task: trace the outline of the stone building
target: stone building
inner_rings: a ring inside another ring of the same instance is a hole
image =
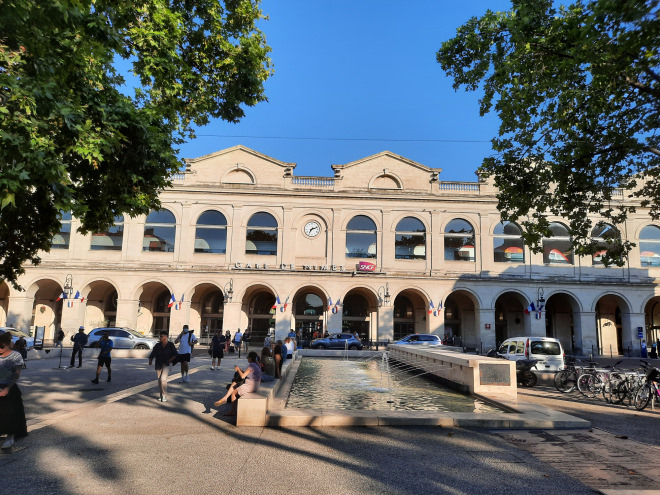
[[[51,340],[60,326],[69,335],[82,324],[88,329],[99,326],[127,326],[149,336],[165,329],[176,336],[185,322],[205,337],[217,330],[251,329],[257,343],[272,329],[280,339],[293,327],[308,336],[324,332],[357,331],[362,339],[383,342],[416,332],[437,334],[467,348],[486,349],[508,337],[523,335],[559,337],[568,352],[614,355],[639,349],[642,337],[653,341],[660,336],[660,295],[655,277],[660,273],[660,230],[641,207],[624,225],[597,227],[592,234],[599,239],[608,228],[638,243],[624,268],[603,266],[599,255],[587,258],[572,255],[567,227],[561,218],[553,219],[553,237],[544,241],[542,253],[533,254],[523,245],[518,225],[500,222],[493,185],[486,182],[441,182],[440,171],[386,151],[345,165],[333,165],[334,177],[304,177],[294,175],[295,163],[285,163],[242,146],[238,146],[187,161],[187,169],[175,177],[173,187],[161,193],[162,209],[146,216],[118,218],[110,231],[86,236],[76,232],[78,221],[64,212],[62,231],[53,237],[53,248],[38,267],[29,266],[19,280],[23,293],[0,281],[0,324],[26,328],[45,327],[45,338]]]

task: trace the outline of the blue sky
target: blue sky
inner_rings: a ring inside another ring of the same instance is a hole
[[[469,0],[465,2],[442,0],[412,0],[405,2],[388,0],[263,0],[262,9],[270,19],[259,24],[270,46],[275,73],[264,85],[269,101],[246,109],[246,117],[238,124],[216,121],[198,130],[198,138],[181,147],[180,157],[193,158],[241,144],[282,161],[298,163],[294,175],[332,176],[331,165],[347,163],[386,150],[435,168],[442,168],[441,180],[476,181],[475,172],[484,157],[491,153],[490,139],[497,134],[498,121],[495,115],[479,116],[478,103],[480,92],[455,92],[434,57],[442,42],[454,36],[457,28],[472,16],[480,16],[487,10],[508,10],[511,2],[500,0]]]

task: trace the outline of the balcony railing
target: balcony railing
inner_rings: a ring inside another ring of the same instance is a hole
[[[321,177],[301,176],[292,176],[292,186],[311,188],[318,189],[334,189],[335,183],[334,178]]]
[[[480,184],[472,182],[444,182],[442,181],[438,183],[439,190],[445,192],[459,193],[480,194]]]

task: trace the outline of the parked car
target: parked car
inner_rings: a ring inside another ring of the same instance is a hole
[[[315,339],[311,342],[310,348],[314,349],[340,349],[361,350],[363,347],[362,343],[353,334],[347,333],[332,334],[328,337]]]
[[[21,330],[16,329],[12,327],[0,327],[0,335],[8,331],[12,336],[12,340],[15,344],[22,336],[26,340],[27,344],[28,351],[34,347],[34,339],[27,333]]]
[[[540,337],[514,337],[505,340],[500,346],[497,352],[498,355],[507,359],[516,361],[528,359],[537,360],[536,369],[542,372],[553,372],[558,371],[564,368],[564,352],[560,342],[556,338]]]
[[[147,337],[129,328],[123,327],[101,327],[94,329],[89,333],[87,347],[95,348],[99,346],[99,341],[107,330],[112,341],[113,341],[113,348],[118,349],[152,349],[159,340],[153,337]]]
[[[437,335],[427,334],[410,334],[398,341],[393,342],[394,344],[417,345],[442,345],[442,341]]]

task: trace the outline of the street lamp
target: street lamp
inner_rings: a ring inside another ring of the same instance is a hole
[[[379,287],[377,292],[378,296],[379,306],[383,306],[383,304],[388,305],[390,304],[390,300],[389,285],[387,282],[384,288],[383,286]]]
[[[67,274],[64,285],[63,290],[69,297],[73,294],[73,278],[71,274]]]
[[[544,293],[543,289],[539,287],[537,290],[537,308],[536,306],[537,311],[541,311],[545,303],[544,294]]]
[[[231,280],[226,284],[225,285],[223,289],[224,293],[224,297],[226,302],[231,302],[233,295],[233,279],[229,279]]]

